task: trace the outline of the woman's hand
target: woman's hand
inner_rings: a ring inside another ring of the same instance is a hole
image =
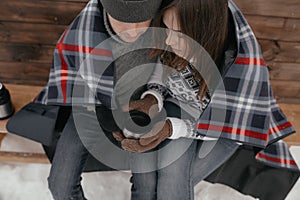
[[[121,141],[125,139],[125,136],[120,132],[113,132],[112,134],[115,139],[120,142],[123,142]]]
[[[115,138],[119,141],[120,141],[123,149],[132,152],[144,152],[152,149],[159,145],[160,143],[172,135],[172,126],[171,121],[167,120],[165,121],[161,121],[155,124],[152,130],[148,133],[142,136],[141,138],[137,139],[129,139],[124,137],[124,135],[122,139],[119,134],[114,135]]]

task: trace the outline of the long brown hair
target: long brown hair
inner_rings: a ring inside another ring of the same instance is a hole
[[[220,70],[228,36],[228,0],[174,0],[168,7],[161,11],[160,16],[155,19],[154,26],[161,27],[162,23],[163,12],[170,7],[175,7],[177,11],[180,28],[180,32],[188,36],[202,46],[210,56]],[[164,51],[160,49],[166,49],[160,45],[165,45],[165,41],[160,37],[157,41],[159,48],[152,52],[151,56],[161,56],[163,64],[174,68],[179,71],[185,68],[188,63],[185,59],[180,57],[169,51]],[[197,70],[193,66],[195,73],[195,78],[201,85],[198,95],[200,99],[204,96],[208,89],[207,85]],[[192,49],[188,52],[197,52],[197,49]],[[193,45],[189,44],[189,48],[194,48]],[[189,54],[189,58],[194,56]]]

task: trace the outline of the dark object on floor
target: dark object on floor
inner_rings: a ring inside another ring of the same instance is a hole
[[[38,104],[30,102],[21,109],[11,117],[6,125],[7,130],[11,133],[28,138],[46,145],[51,145],[55,137],[58,133],[55,128],[56,123],[60,107],[58,106],[49,106],[42,104]]]
[[[0,84],[0,119],[4,119],[9,117],[13,114],[14,110],[14,109],[12,105],[10,96],[9,92],[4,86],[1,82]]]

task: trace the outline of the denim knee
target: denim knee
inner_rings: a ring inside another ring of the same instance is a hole
[[[182,143],[177,142],[179,146],[184,145],[189,145],[185,152],[176,160],[165,167],[162,168],[157,171],[157,200],[192,200],[194,192],[192,182],[192,171],[193,161],[195,157],[197,143],[198,142],[194,141],[182,140]],[[159,163],[160,163],[171,153],[166,151],[167,152],[161,152],[158,157]]]
[[[50,175],[47,180],[48,180],[48,187],[54,199],[54,200],[67,199],[71,196],[70,192],[72,191],[70,190],[68,190],[65,186],[64,182],[61,182],[64,180],[58,180],[60,179],[55,180],[54,176],[52,176]]]
[[[155,172],[139,173],[133,173],[131,178],[130,181],[132,184],[131,190],[132,200],[152,200],[156,199],[156,190],[157,182],[156,172],[154,171]]]
[[[48,187],[52,195],[54,200],[86,200],[85,196],[84,198],[83,190],[80,184],[75,185],[71,185],[69,180],[66,179],[62,176],[58,178],[56,178],[53,176],[49,176],[47,180],[48,180]]]

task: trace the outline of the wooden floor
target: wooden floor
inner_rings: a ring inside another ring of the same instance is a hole
[[[13,85],[15,84],[5,84],[5,87],[9,90],[14,108],[16,112],[17,111],[32,100],[41,90],[43,88],[39,86]],[[49,163],[49,161],[45,154],[41,153],[23,152],[16,152],[0,151],[0,162],[20,162],[41,163]],[[6,135],[11,133],[7,133],[6,127],[5,127],[8,120],[9,119],[4,119],[6,120],[0,120],[0,147],[3,140]]]

